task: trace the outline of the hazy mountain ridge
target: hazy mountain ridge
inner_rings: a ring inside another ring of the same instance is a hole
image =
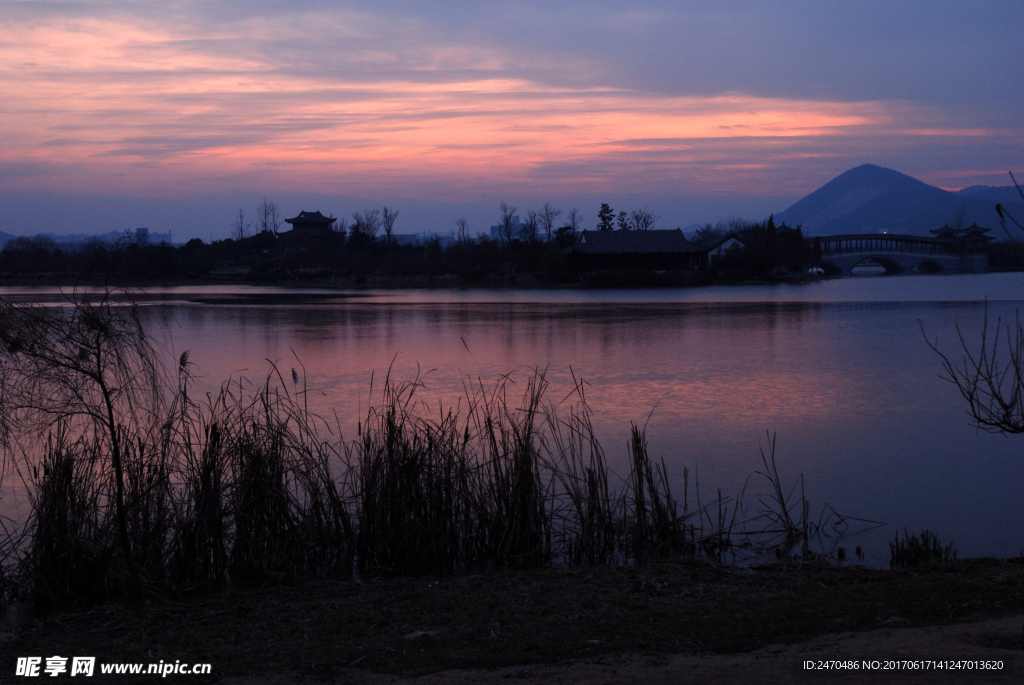
[[[776,222],[802,226],[807,235],[822,235],[882,232],[929,235],[929,231],[959,220],[996,230],[1000,225],[995,205],[1002,202],[1012,214],[1024,216],[1024,205],[1014,187],[975,186],[956,192],[946,191],[894,170],[871,164],[866,164],[847,171],[775,216]]]
[[[137,235],[134,229],[122,229],[99,234],[83,234],[79,233],[65,234],[58,234],[50,232],[34,234],[27,236],[17,236],[0,231],[0,250],[9,241],[18,237],[39,238],[52,240],[55,245],[62,249],[77,249],[83,246],[98,243],[114,244],[125,241],[131,242],[137,239]],[[154,245],[162,241],[170,243],[172,233],[161,233],[149,232],[149,238]]]
[[[976,185],[965,188],[955,192],[954,194],[960,196],[966,196],[983,198],[991,200],[998,203],[1008,204],[1024,202],[1018,189],[1013,186],[997,186]]]

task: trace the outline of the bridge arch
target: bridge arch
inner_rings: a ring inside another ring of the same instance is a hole
[[[905,272],[905,267],[897,261],[889,256],[876,254],[867,254],[852,264],[849,268],[850,273],[856,267],[870,265],[872,262],[884,268],[886,274],[896,274]]]
[[[955,240],[946,236],[933,238],[918,236],[885,233],[881,234],[853,234],[822,236],[816,239],[821,248],[822,266],[829,275],[849,275],[855,267],[871,262],[882,266],[886,273],[980,272],[987,269],[988,261],[983,245]]]
[[[824,271],[826,276],[839,276],[847,274],[842,267],[830,260],[826,259],[821,262],[820,266]]]
[[[932,259],[923,259],[913,267],[913,271],[919,273],[939,273],[947,270],[947,268],[937,261]]]

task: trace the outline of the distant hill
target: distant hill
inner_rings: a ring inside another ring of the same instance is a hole
[[[870,164],[866,164],[847,171],[775,216],[776,223],[786,223],[792,226],[802,225],[807,235],[823,235],[883,232],[928,235],[929,231],[960,219],[968,224],[975,223],[995,230],[999,228],[999,220],[994,208],[998,202],[1003,202],[1011,213],[1024,217],[1024,206],[1018,195],[1015,202],[1004,196],[1006,188],[975,186],[956,193],[943,190],[896,171]]]
[[[1001,186],[997,187],[981,185],[975,185],[955,192],[954,195],[984,198],[997,203],[1007,204],[1024,202],[1017,188],[1013,186]]]
[[[111,244],[126,241],[132,242],[137,239],[137,229],[125,229],[120,231],[116,230],[101,234],[66,234],[44,233],[37,234],[27,237],[36,238],[48,238],[63,250],[74,250],[97,241]],[[151,244],[158,244],[162,241],[172,245],[172,232],[160,233],[149,231],[148,238]],[[0,250],[4,247],[5,243],[18,236],[0,232]]]

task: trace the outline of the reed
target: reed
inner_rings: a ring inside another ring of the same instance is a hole
[[[331,462],[340,456],[339,437],[324,420],[307,409],[305,384],[293,369],[291,390],[275,365],[264,382],[254,390],[243,382],[226,383],[217,399],[207,408],[200,409],[198,425],[204,425],[205,443],[197,472],[191,471],[197,527],[212,531],[202,542],[214,554],[201,562],[213,571],[212,581],[219,582],[228,574],[234,582],[253,583],[275,582],[303,575],[348,576],[354,551],[354,532],[347,507],[331,472]]]
[[[703,556],[721,563],[741,550],[802,547],[842,519],[832,513],[812,523],[803,488],[783,490],[775,463],[775,439],[762,457],[769,489],[756,516],[746,518],[745,494],[702,502],[698,482],[692,508],[688,469],[683,471],[680,502],[664,460],[651,457],[644,426],[630,426],[628,474],[613,474],[593,427],[582,380],[558,405],[548,402],[546,373],[538,369],[519,386],[511,376],[465,384],[465,396],[453,407],[433,411],[419,400],[420,379],[398,384],[388,376],[352,440],[344,440],[338,420],[328,421],[310,410],[304,370],[287,375],[273,364],[260,384],[232,378],[215,394],[195,402],[188,354],[179,358],[176,381],[156,366],[154,349],[131,335],[133,354],[122,353],[115,375],[103,363],[62,375],[46,365],[64,363],[39,346],[26,358],[25,336],[8,328],[0,358],[6,370],[0,400],[6,403],[0,433],[5,459],[20,450],[20,468],[31,494],[32,515],[21,530],[8,530],[0,546],[0,588],[6,596],[29,595],[42,607],[65,606],[142,593],[180,594],[229,584],[269,584],[310,576],[445,574],[568,563],[589,565],[649,562],[658,558]],[[79,301],[55,323],[33,310],[22,332],[59,333],[60,321],[74,331],[142,331],[132,310]],[[33,412],[48,390],[64,402],[56,413]],[[46,424],[45,444],[24,437]],[[150,373],[152,382],[126,381],[133,371]],[[9,324],[20,322],[11,308],[1,311]],[[24,384],[8,383],[21,372]],[[106,355],[101,339],[95,357]]]
[[[686,513],[679,515],[679,507],[671,492],[667,470],[663,459],[656,465],[649,456],[645,430],[631,424],[629,491],[627,498],[629,504],[628,535],[633,560],[644,562],[656,557],[670,556],[693,550],[693,545],[687,543],[685,523]]]
[[[370,575],[409,572],[447,573],[476,564],[481,556],[475,490],[478,476],[468,453],[468,432],[460,439],[457,413],[447,412],[436,423],[417,416],[413,410],[418,381],[394,385],[389,376],[384,385],[382,406],[371,408],[360,428],[360,439],[346,449],[347,472],[355,477],[357,509],[356,557],[360,572]]]
[[[575,378],[574,394],[580,401],[563,415],[551,410],[546,415],[549,433],[546,467],[554,474],[558,488],[554,493],[556,502],[551,509],[552,526],[556,533],[556,554],[575,564],[600,565],[617,562],[624,532],[623,513],[627,505],[622,493],[610,489],[608,468],[604,452],[595,434],[589,408],[586,403],[583,382]]]
[[[528,381],[522,403],[511,409],[508,398],[508,378],[491,390],[482,385],[468,395],[465,416],[454,410],[444,411],[433,421],[420,414],[415,394],[419,381],[396,385],[386,379],[381,406],[372,408],[360,429],[360,439],[347,448],[348,472],[355,474],[358,509],[357,559],[360,572],[374,574],[420,572],[445,573],[492,567],[527,567],[551,560],[551,523],[550,496],[539,451],[538,430],[546,381],[539,373]]]
[[[116,540],[106,487],[108,482],[95,445],[82,438],[73,439],[65,432],[59,431],[46,437],[44,457],[31,471],[29,476],[32,486],[30,493],[31,516],[27,529],[32,532],[23,541],[28,545],[20,575],[27,585],[25,589],[35,604],[45,609],[54,609],[76,604],[101,601],[124,580],[114,563]]]
[[[902,537],[897,530],[893,541],[889,543],[890,553],[890,567],[905,568],[955,560],[958,554],[953,543],[943,546],[937,535],[926,529],[918,533],[912,534],[905,528]]]

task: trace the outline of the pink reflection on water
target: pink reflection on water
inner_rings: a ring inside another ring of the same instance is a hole
[[[275,361],[289,385],[292,368],[306,371],[313,409],[326,416],[337,414],[345,438],[352,439],[371,402],[378,402],[386,373],[399,382],[420,378],[425,385],[418,393],[432,412],[465,401],[465,386],[481,382],[488,388],[511,373],[511,397],[524,390],[530,374],[542,369],[551,383],[546,399],[557,405],[573,390],[573,376],[584,379],[596,428],[614,469],[623,475],[630,421],[646,425],[652,455],[664,457],[677,489],[685,466],[699,479],[705,499],[717,488],[736,495],[751,476],[751,489],[758,488],[759,446],[767,443],[766,431],[778,432],[780,470],[786,483],[804,474],[814,508],[829,503],[844,513],[935,530],[945,539],[956,540],[964,553],[1014,553],[1020,525],[1008,539],[1006,520],[1024,521],[1017,442],[971,430],[956,392],[938,378],[939,366],[921,336],[921,324],[948,349],[957,323],[975,331],[985,308],[971,293],[983,290],[1008,299],[1020,279],[990,278],[916,278],[822,284],[836,297],[816,300],[817,287],[710,291],[672,291],[589,293],[505,293],[506,298],[534,301],[500,302],[500,293],[444,292],[294,299],[290,291],[252,290],[232,299],[229,293],[157,293],[165,304],[145,309],[154,323],[166,312],[171,359],[187,348],[197,368],[196,392],[215,392],[224,379],[243,375],[259,383]],[[1015,303],[990,302],[992,313],[1012,316]],[[870,542],[884,555],[891,529]],[[885,291],[889,301],[856,301],[856,297]],[[932,287],[923,302],[916,295]]]

